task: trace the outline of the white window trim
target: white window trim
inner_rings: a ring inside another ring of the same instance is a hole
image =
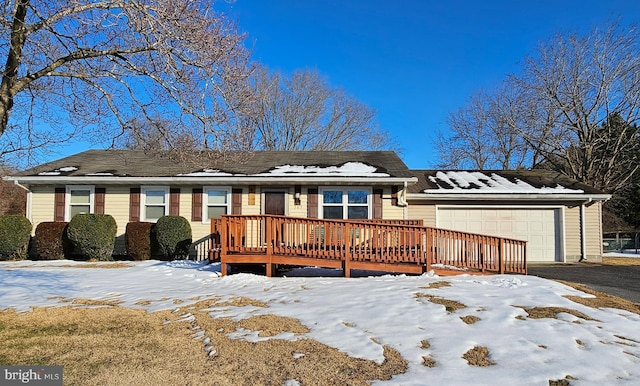
[[[208,217],[208,190],[227,190],[227,214],[231,214],[232,187],[230,186],[203,186],[202,209],[202,224],[210,224],[210,220]]]
[[[319,188],[318,195],[318,212],[319,218],[324,219],[324,210],[323,212],[324,200],[323,202],[324,197],[323,192],[326,191],[333,191],[338,190],[342,191],[343,200],[342,204],[343,210],[343,219],[348,219],[348,190],[360,190],[367,191],[367,212],[368,210],[367,218],[370,219],[372,218],[372,187],[345,186],[327,186]],[[365,206],[360,204],[359,204],[351,206]],[[330,205],[338,206],[334,204],[330,204]]]
[[[140,211],[140,221],[145,222],[157,222],[158,219],[148,219],[146,215],[146,206],[147,208],[146,199],[146,192],[148,191],[163,190],[165,194],[165,198],[164,203],[165,208],[164,212],[166,216],[169,212],[170,198],[170,190],[168,186],[141,186]]]
[[[89,197],[89,213],[94,213],[94,206],[95,186],[91,185],[67,185],[65,195],[65,221],[68,222],[71,220],[71,190],[88,190],[90,194]]]

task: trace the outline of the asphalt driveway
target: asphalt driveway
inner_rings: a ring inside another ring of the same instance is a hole
[[[558,279],[583,284],[597,291],[620,297],[636,303],[640,303],[640,266],[636,265],[623,266],[591,264],[578,264],[532,265],[528,267],[528,274],[550,279]]]

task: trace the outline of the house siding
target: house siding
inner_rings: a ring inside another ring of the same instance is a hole
[[[382,219],[404,219],[404,207],[396,205],[394,203],[398,201],[392,197],[392,187],[384,187],[383,191],[382,208]],[[400,192],[396,193],[400,195]]]
[[[602,204],[598,202],[585,207],[586,250],[586,258],[591,261],[601,261],[602,257],[602,239],[601,216]],[[581,221],[581,214],[580,205],[565,208],[566,262],[575,262],[580,260],[582,256],[582,236],[580,231]]]
[[[585,208],[586,225],[587,235],[586,243],[587,259],[591,261],[601,261],[602,255],[602,229],[601,225],[602,207],[601,203],[599,202]]]
[[[126,254],[125,236],[126,226],[129,221],[130,187],[128,186],[123,187],[119,186],[107,186],[105,194],[105,214],[111,215],[117,223],[116,243],[114,246],[114,254],[121,255]]]
[[[578,261],[581,256],[581,242],[580,227],[581,223],[580,214],[580,206],[575,206],[573,207],[567,207],[564,209],[565,227],[565,258],[567,262],[571,262]]]
[[[436,207],[435,203],[423,203],[415,201],[409,201],[408,212],[408,219],[415,220],[423,220],[425,226],[435,227],[436,223]]]
[[[35,229],[38,224],[42,222],[47,222],[54,221],[55,213],[55,186],[35,186],[30,190],[32,191],[31,208],[31,221],[33,225],[32,234],[35,235]]]
[[[290,194],[288,200],[289,215],[293,217],[298,217],[305,218],[308,216],[307,207],[308,200],[307,199],[308,191],[309,187],[302,187],[300,197],[300,204],[295,206],[295,199],[294,195],[295,193],[293,189],[289,189],[292,194]]]

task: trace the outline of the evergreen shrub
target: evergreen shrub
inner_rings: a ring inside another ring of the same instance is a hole
[[[53,260],[64,259],[67,254],[69,254],[69,242],[66,237],[67,222],[42,222],[36,227],[35,234],[36,247],[40,260]]]
[[[129,222],[126,227],[125,240],[127,253],[133,260],[138,261],[151,259],[152,253],[151,231],[154,224],[149,222]]]
[[[112,256],[115,243],[115,238],[117,231],[117,225],[115,220],[111,215],[103,214],[77,214],[72,218],[67,227],[67,236],[74,250],[81,258],[86,259],[104,261],[112,260]]]
[[[31,236],[32,224],[25,216],[19,215],[0,215],[0,260],[21,260],[27,257],[29,241]]]
[[[192,243],[192,231],[188,220],[181,216],[162,216],[152,229],[152,242],[157,242],[158,251],[162,258],[169,260],[188,257],[190,248]]]

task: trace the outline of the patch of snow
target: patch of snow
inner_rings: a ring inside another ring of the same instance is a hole
[[[336,175],[358,177],[358,176],[373,177],[389,177],[389,174],[385,173],[376,172],[377,168],[360,162],[348,162],[340,166],[330,166],[326,167],[312,166],[286,165],[277,166],[273,169],[265,173],[256,174],[255,176],[271,176],[275,175],[288,176],[306,175],[323,176],[334,176]]]
[[[38,175],[45,176],[52,176],[59,175],[64,172],[65,173],[73,172],[74,171],[78,170],[78,168],[73,166],[67,166],[69,167],[64,167],[50,171],[42,172],[38,173]]]
[[[217,169],[203,169],[203,170],[190,173],[182,174],[178,174],[178,176],[197,177],[201,177],[222,176],[232,176],[232,174],[231,173],[223,172]]]
[[[269,314],[297,319],[311,331],[302,335],[286,332],[270,337],[259,337],[258,332],[249,330],[217,331],[232,337],[254,341],[266,339],[313,339],[352,356],[382,363],[385,345],[396,349],[408,363],[407,371],[387,381],[374,381],[373,385],[476,384],[520,384],[541,385],[570,375],[574,385],[635,385],[640,377],[640,315],[612,308],[592,308],[569,300],[566,295],[585,297],[589,295],[560,283],[533,276],[513,275],[439,277],[432,272],[418,276],[390,275],[353,278],[333,277],[303,277],[271,278],[243,273],[219,278],[220,264],[207,264],[188,261],[163,262],[157,261],[130,262],[128,268],[79,268],[85,264],[68,261],[0,262],[0,308],[28,311],[37,306],[51,307],[68,305],[64,300],[75,298],[120,300],[120,306],[154,311],[173,310],[180,321],[195,324],[195,316],[186,310],[197,301],[219,298],[221,304],[240,296],[265,303],[268,307],[244,306],[219,306],[207,311],[212,318],[227,317],[237,320]],[[584,313],[593,320],[584,320],[568,314],[561,314],[556,318],[531,319],[522,307],[547,307],[564,307]],[[487,347],[495,366],[479,368],[469,366],[461,356],[475,345]],[[430,302],[416,294],[428,294],[462,303],[465,308],[449,312],[441,305]],[[194,328],[191,338],[202,338],[205,355],[214,356],[218,353],[198,328]],[[437,362],[434,368],[424,367],[422,358],[428,355]],[[460,317],[472,315],[481,319],[472,325],[465,324]],[[449,286],[429,287],[440,281],[448,282]],[[429,342],[430,348],[421,347],[424,340]],[[299,358],[301,353],[292,350],[292,356]]]
[[[496,173],[489,175],[482,172],[452,171],[443,172],[439,171],[435,176],[429,176],[428,179],[439,187],[435,189],[427,189],[423,191],[426,193],[471,193],[469,192],[478,193],[584,193],[584,190],[566,188],[559,184],[554,187],[544,187],[537,188],[519,179],[515,179],[515,183]]]
[[[85,174],[88,176],[111,176],[115,175],[113,173],[105,172],[99,172],[95,173],[91,173]]]
[[[622,252],[607,252],[603,253],[603,257],[616,257],[635,258],[640,258],[640,253],[636,253],[636,251],[634,250],[626,250]]]

